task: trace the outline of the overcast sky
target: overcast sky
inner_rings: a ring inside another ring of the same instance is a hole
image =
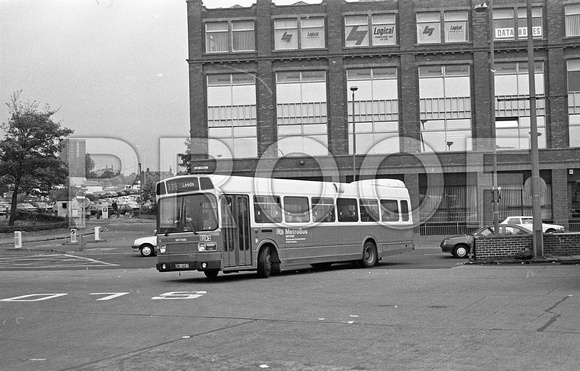
[[[144,168],[167,170],[174,160],[173,152],[186,150],[182,140],[189,135],[189,121],[186,0],[0,0],[0,122],[8,122],[9,116],[6,104],[13,92],[22,90],[21,99],[46,103],[60,110],[53,118],[64,126],[73,129],[76,137],[88,137],[88,152],[92,154],[118,152],[121,148],[124,154],[112,153],[121,158],[121,169],[126,175],[137,171],[137,162]],[[250,7],[256,0],[203,0],[206,8],[229,7],[235,4]],[[277,5],[291,4],[299,0],[276,0]],[[307,0],[306,2],[320,3],[320,0]],[[160,150],[160,141],[166,144]],[[96,163],[100,168],[106,164]],[[113,138],[106,141],[98,138]],[[180,138],[172,141],[165,138]]]

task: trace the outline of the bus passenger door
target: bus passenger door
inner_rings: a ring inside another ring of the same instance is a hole
[[[252,251],[251,244],[249,212],[249,197],[246,195],[236,195],[236,202],[237,210],[236,210],[238,231],[239,249],[239,265],[252,265]]]
[[[223,255],[224,263],[224,267],[233,267],[241,265],[252,265],[252,256],[249,219],[249,199],[247,195],[226,195],[227,204],[223,211],[224,218],[222,226],[224,242],[224,251]]]

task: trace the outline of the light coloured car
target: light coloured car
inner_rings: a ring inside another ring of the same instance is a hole
[[[10,212],[11,207],[10,203],[4,201],[0,201],[0,214],[5,214]]]
[[[533,220],[532,216],[510,216],[500,223],[507,224],[518,225],[533,231]],[[542,232],[545,233],[564,232],[564,227],[560,225],[552,224],[542,223]]]
[[[36,211],[38,210],[35,206],[30,203],[26,202],[22,203],[17,203],[17,208],[18,210],[31,211]]]
[[[137,238],[133,243],[131,247],[136,252],[140,252],[142,256],[147,257],[154,256],[156,255],[157,237],[155,236],[151,236],[147,237]]]

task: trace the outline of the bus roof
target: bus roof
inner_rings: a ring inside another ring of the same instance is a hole
[[[408,192],[403,181],[392,179],[374,179],[362,180],[351,183],[345,183],[269,178],[234,176],[228,176],[212,175],[208,177],[212,180],[215,187],[220,189],[224,193],[229,194],[240,193],[274,195],[298,195],[318,197],[335,197],[339,196],[350,197],[362,197],[375,198],[389,195],[392,197],[408,197]]]

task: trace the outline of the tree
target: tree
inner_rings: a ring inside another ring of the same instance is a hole
[[[192,170],[191,165],[192,167],[191,158],[191,138],[187,138],[184,144],[186,145],[186,152],[182,154],[178,154],[179,157],[181,161],[182,162],[178,165],[186,169],[187,174],[191,174]]]
[[[14,225],[17,207],[17,197],[20,192],[28,192],[35,187],[47,191],[51,189],[53,185],[66,183],[68,172],[67,164],[58,157],[61,150],[62,141],[74,131],[64,127],[50,119],[57,111],[53,110],[47,105],[41,110],[37,101],[24,103],[20,101],[20,92],[15,92],[7,104],[11,117],[7,124],[3,122],[0,126],[6,133],[4,139],[0,141],[0,172],[7,181],[13,184],[13,191],[11,203],[11,212],[8,225]]]
[[[148,168],[145,173],[144,180],[144,184],[141,185],[142,201],[145,202],[150,201],[155,204],[156,198],[156,185],[160,180],[160,176],[159,172],[150,172]]]
[[[85,153],[85,170],[86,178],[94,178],[97,176],[96,175],[93,171],[95,167],[95,163],[92,159],[89,153]]]

